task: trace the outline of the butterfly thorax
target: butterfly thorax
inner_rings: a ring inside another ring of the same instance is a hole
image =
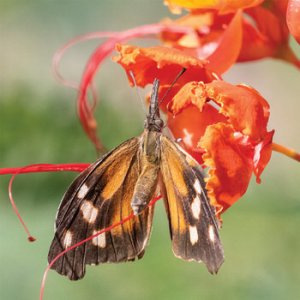
[[[145,160],[145,164],[147,162],[151,164],[159,164],[160,160],[160,138],[161,134],[160,132],[152,131],[145,129],[143,134],[142,137],[143,140],[141,148],[142,153],[141,157]]]

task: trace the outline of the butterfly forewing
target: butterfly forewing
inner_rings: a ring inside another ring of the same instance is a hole
[[[132,213],[130,204],[133,196],[134,187],[140,172],[139,167],[140,154],[139,149],[141,138],[134,138],[127,141],[99,160],[78,176],[66,193],[62,201],[57,215],[55,236],[51,245],[48,258],[49,262],[65,249],[77,243],[101,230],[119,222]],[[133,260],[142,256],[150,234],[153,212],[153,208],[148,206],[142,213],[119,226],[68,252],[56,261],[52,267],[59,273],[68,276],[72,281],[84,277],[86,264],[97,264],[107,262],[121,262]]]
[[[170,230],[174,254],[181,259],[188,260],[203,261],[211,273],[216,273],[223,262],[223,250],[218,233],[218,227],[213,209],[210,205],[204,190],[202,176],[197,163],[177,146],[174,142],[170,141],[167,137],[161,135],[161,170],[166,199],[165,203],[169,218]]]

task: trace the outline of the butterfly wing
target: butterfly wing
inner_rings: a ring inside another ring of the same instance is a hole
[[[166,137],[162,135],[161,140],[161,170],[163,182],[163,192],[166,199],[165,203],[168,214],[173,251],[176,256],[182,259],[187,260],[203,261],[211,273],[216,273],[224,260],[223,251],[218,232],[218,225],[215,218],[214,210],[210,205],[205,191],[203,179],[198,163],[194,160],[178,146]]]
[[[135,184],[139,174],[139,150],[140,138],[134,138],[127,141],[97,161],[77,177],[64,196],[58,211],[56,222],[56,232],[49,251],[48,260],[50,262],[65,249],[77,243],[101,230],[119,222],[132,213],[131,202]],[[149,238],[152,224],[153,208],[149,206],[142,213],[121,225],[66,253],[53,264],[52,269],[63,275],[67,275],[72,281],[84,277],[86,264],[96,264],[108,262],[121,262],[130,261],[142,257],[144,250]]]

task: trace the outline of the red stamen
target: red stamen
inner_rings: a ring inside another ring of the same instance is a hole
[[[163,31],[182,33],[187,33],[192,30],[188,27],[178,26],[171,25],[173,26],[171,27],[167,25],[157,24],[149,24],[122,32],[105,31],[103,32],[94,32],[78,36],[72,39],[55,52],[53,59],[52,70],[56,79],[62,84],[69,87],[73,88],[77,90],[79,88],[79,84],[70,80],[65,79],[61,74],[59,70],[59,65],[61,60],[65,54],[66,51],[72,47],[82,42],[95,39],[110,38],[116,38],[120,35],[125,35],[129,33],[128,39],[139,37],[143,37],[146,35],[157,34]]]
[[[6,168],[0,169],[0,175],[9,174],[13,174],[9,182],[8,189],[9,198],[13,209],[15,213],[22,225],[27,235],[30,242],[37,240],[30,234],[29,230],[20,214],[13,198],[12,191],[12,185],[16,175],[24,173],[46,172],[67,171],[71,171],[80,172],[87,168],[90,164],[78,163],[75,164],[37,164],[29,165],[24,167],[12,168]]]
[[[122,32],[96,32],[84,35],[74,38],[56,52],[53,61],[53,71],[55,76],[62,84],[79,90],[78,103],[77,105],[78,109],[78,115],[83,128],[87,135],[95,146],[98,153],[102,153],[105,152],[105,148],[101,141],[97,135],[97,123],[93,115],[93,110],[97,101],[97,96],[92,86],[92,82],[98,68],[106,57],[114,51],[115,45],[116,43],[120,43],[135,38],[139,38],[158,34],[164,31],[165,32],[187,33],[191,31],[192,28],[180,26],[171,26],[160,24],[151,24],[138,27]],[[81,81],[80,86],[76,83],[63,78],[59,71],[59,64],[66,50],[78,43],[92,39],[97,39],[99,38],[109,38],[106,42],[96,49],[87,62],[85,70]],[[92,89],[92,104],[89,104],[88,95],[88,89]]]
[[[17,174],[16,172],[11,178],[9,182],[8,189],[9,198],[14,211],[22,225],[28,237],[28,241],[33,242],[36,240],[30,233],[27,227],[18,210],[12,195],[12,184]]]
[[[133,212],[131,214],[120,221],[108,227],[103,229],[97,233],[93,235],[92,235],[85,239],[71,246],[60,253],[51,261],[45,270],[43,276],[40,291],[40,300],[43,300],[43,298],[47,276],[49,271],[55,262],[61,257],[68,252],[76,248],[89,241],[103,233],[111,230],[116,227],[121,225],[128,221],[134,217],[134,216]],[[161,195],[160,195],[152,199],[148,205],[148,207],[153,206],[161,197]]]
[[[55,52],[53,59],[52,68],[52,69],[54,76],[62,85],[78,90],[79,88],[79,84],[70,80],[65,79],[61,74],[59,70],[59,68],[60,62],[63,57],[68,49],[82,42],[94,39],[109,38],[110,38],[116,35],[116,32],[112,32],[108,31],[106,32],[94,32],[78,36],[72,39]]]
[[[23,167],[7,168],[1,168],[0,171],[0,175],[17,174],[29,173],[46,172],[70,171],[73,172],[81,172],[87,168],[90,164],[86,163],[71,163],[67,164],[34,164]]]

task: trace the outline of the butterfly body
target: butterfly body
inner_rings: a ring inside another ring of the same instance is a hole
[[[211,273],[216,273],[223,262],[223,250],[218,233],[218,224],[215,218],[214,208],[210,206],[205,190],[201,166],[178,145],[165,136],[162,132],[164,124],[159,115],[158,96],[159,80],[154,80],[148,115],[145,122],[145,129],[141,136],[128,140],[97,161],[79,175],[72,184],[64,196],[59,208],[56,221],[56,232],[51,245],[48,258],[49,262],[65,249],[98,232],[121,221],[133,212],[133,218],[108,232],[102,234],[88,242],[67,252],[53,264],[52,268],[61,274],[66,275],[72,280],[81,279],[85,273],[85,265],[109,262],[118,262],[131,261],[142,257],[150,236],[154,207],[147,205],[155,196],[158,189],[163,194],[165,205],[169,220],[173,251],[176,256],[186,260],[203,261]]]
[[[149,131],[146,129],[143,134],[141,138],[140,156],[140,173],[137,181],[135,187],[132,201],[131,206],[135,215],[138,215],[149,203],[154,196],[157,187],[159,171],[160,171],[159,164],[160,166],[160,134],[155,131]]]

